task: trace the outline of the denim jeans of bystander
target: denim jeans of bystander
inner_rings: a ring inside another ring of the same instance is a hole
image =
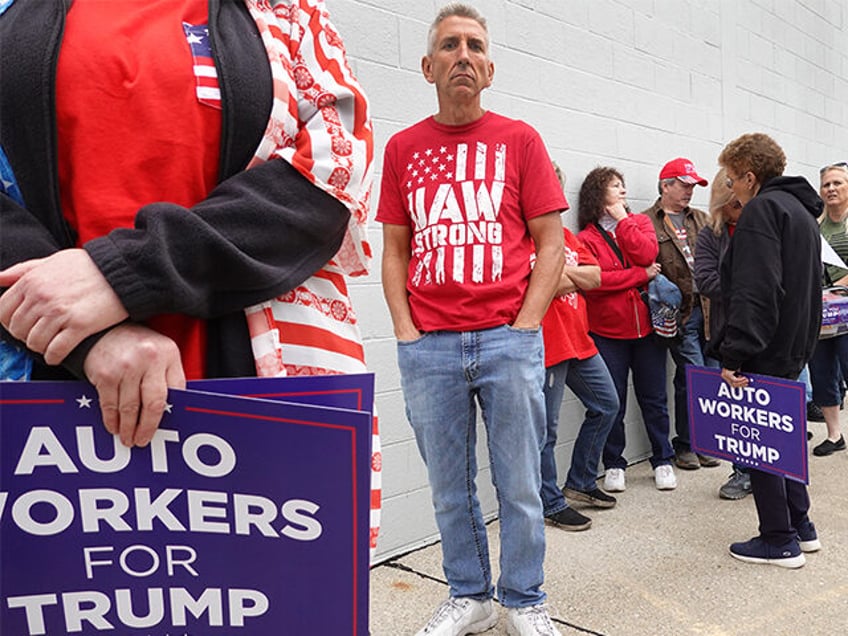
[[[499,507],[501,553],[497,595],[504,607],[528,607],[545,601],[542,589],[545,542],[541,498],[540,453],[545,433],[543,342],[540,330],[519,330],[504,326],[472,332],[430,332],[413,341],[398,341],[398,361],[408,417],[427,468],[437,523],[442,540],[443,566],[452,597],[492,598],[493,593],[487,536],[475,481],[478,470],[476,450],[478,403],[486,429],[490,465]]]
[[[604,465],[607,469],[614,468],[624,469],[628,465],[623,453],[626,446],[624,419],[628,386],[628,377],[632,371],[634,392],[641,411],[642,417],[652,450],[650,461],[652,468],[665,464],[670,464],[674,454],[669,438],[670,423],[668,413],[666,383],[666,363],[667,355],[665,347],[657,342],[654,335],[636,339],[611,339],[593,334],[593,338],[606,364],[615,385],[619,400],[619,409],[607,439],[603,454]]]
[[[585,409],[585,417],[579,429],[573,446],[570,465],[565,483],[565,487],[584,492],[595,490],[602,450],[618,410],[618,399],[612,379],[600,354],[596,354],[584,360],[573,359],[567,360],[546,369],[545,392],[547,423],[547,436],[542,452],[542,500],[546,517],[567,507],[561,490],[557,485],[557,469],[554,451],[558,436],[559,413],[566,385],[572,390]]]

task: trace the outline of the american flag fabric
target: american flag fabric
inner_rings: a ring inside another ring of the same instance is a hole
[[[208,25],[192,25],[183,21],[183,28],[187,42],[190,48],[193,60],[193,73],[195,78],[196,94],[199,102],[221,110],[221,100],[219,84],[209,39],[209,32]]]
[[[345,276],[367,276],[372,253],[366,234],[373,165],[373,132],[368,102],[348,63],[342,39],[331,23],[323,0],[244,0],[261,36],[269,57],[273,83],[273,104],[268,126],[250,167],[271,160],[286,160],[311,182],[346,205],[352,214],[340,251],[322,269],[288,293],[245,310],[259,377],[275,376],[359,373],[367,372],[359,325],[350,299]],[[370,545],[372,560],[375,553],[381,510],[381,449],[375,408],[372,435]]]

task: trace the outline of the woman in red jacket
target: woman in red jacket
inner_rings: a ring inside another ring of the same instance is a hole
[[[657,262],[658,244],[650,219],[643,215],[630,213],[626,203],[626,190],[622,174],[612,167],[597,167],[589,173],[581,186],[578,211],[579,237],[597,259],[602,270],[600,287],[586,292],[590,332],[611,374],[619,397],[620,407],[603,451],[603,459],[606,470],[604,488],[608,491],[624,491],[627,462],[623,455],[626,442],[624,422],[628,377],[632,370],[634,390],[652,448],[651,464],[654,470],[656,487],[662,491],[676,488],[676,479],[671,463],[674,453],[670,443],[666,385],[666,349],[655,341],[648,307],[642,296],[648,284],[661,270]]]

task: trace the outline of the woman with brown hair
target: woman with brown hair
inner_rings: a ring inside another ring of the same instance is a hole
[[[654,470],[656,487],[661,490],[672,490],[678,484],[671,464],[674,454],[669,438],[669,421],[666,386],[666,349],[655,342],[650,314],[641,292],[659,272],[657,238],[649,218],[641,214],[631,214],[626,203],[626,190],[622,174],[612,167],[597,167],[584,180],[579,193],[578,237],[594,255],[601,268],[601,286],[586,292],[590,332],[613,379],[619,400],[619,408],[603,450],[603,460],[606,471],[604,489],[613,492],[625,491],[625,471],[627,462],[623,455],[626,442],[624,423],[628,376],[632,370],[634,389],[652,449],[651,464]]]

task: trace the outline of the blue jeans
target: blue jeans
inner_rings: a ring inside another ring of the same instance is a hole
[[[818,341],[809,365],[815,403],[821,407],[839,406],[842,401],[841,387],[844,375],[848,375],[848,334],[832,337]]]
[[[619,404],[613,381],[601,356],[597,354],[585,360],[570,359],[547,368],[544,388],[547,423],[546,441],[541,453],[542,499],[545,516],[551,515],[569,507],[557,485],[557,470],[554,449],[556,444],[560,408],[566,383],[587,410],[573,447],[570,467],[565,483],[566,487],[585,492],[595,490],[601,453],[618,410]]]
[[[690,441],[688,400],[686,388],[686,365],[704,366],[703,350],[704,336],[703,314],[700,304],[696,301],[688,321],[683,325],[681,337],[670,342],[669,350],[676,366],[673,380],[674,394],[675,430],[676,435],[673,444],[675,451],[690,451]]]
[[[500,522],[500,575],[497,585],[498,598],[505,607],[523,607],[541,603],[546,597],[541,590],[545,549],[544,522],[540,493],[541,483],[540,454],[545,432],[543,340],[540,330],[519,330],[505,326],[472,332],[430,332],[411,342],[398,342],[398,362],[408,418],[412,426],[422,458],[427,466],[436,519],[442,540],[443,566],[452,597],[492,598],[493,593],[487,536],[475,482],[478,468],[476,458],[477,413],[475,404],[479,403],[487,433],[492,480],[496,490]]]
[[[624,421],[629,373],[632,369],[634,390],[652,450],[650,461],[653,468],[663,464],[670,464],[674,453],[669,438],[670,423],[668,414],[666,384],[666,348],[657,342],[653,334],[644,338],[630,339],[613,339],[591,334],[606,364],[615,386],[619,400],[619,409],[603,450],[603,461],[606,468],[626,468],[627,462],[623,455],[626,444]]]

